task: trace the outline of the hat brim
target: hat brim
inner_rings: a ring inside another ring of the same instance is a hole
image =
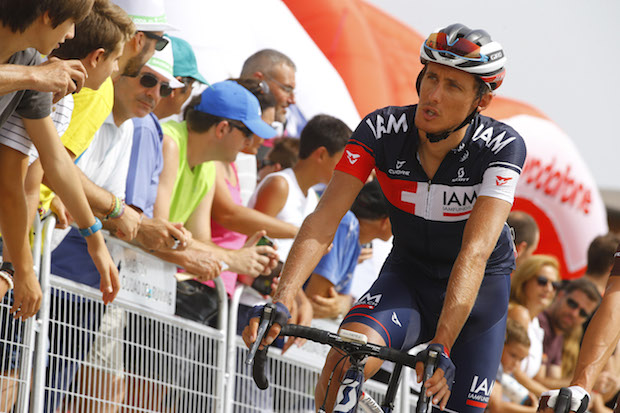
[[[179,29],[167,23],[135,23],[136,29],[138,31],[149,31],[153,32],[162,31],[166,32],[171,31],[178,31]]]
[[[277,137],[277,131],[268,124],[259,118],[254,120],[249,120],[243,121],[244,125],[249,128],[252,132],[258,136],[263,139],[271,139]]]

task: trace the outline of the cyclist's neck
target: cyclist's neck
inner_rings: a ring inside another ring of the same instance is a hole
[[[465,126],[460,129],[452,133],[445,139],[438,142],[430,142],[426,136],[426,132],[419,130],[419,144],[417,150],[417,155],[420,162],[429,179],[432,179],[439,166],[447,154],[453,149],[457,148],[464,138],[467,130],[467,126]]]

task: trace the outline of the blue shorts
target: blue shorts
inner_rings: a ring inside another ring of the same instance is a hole
[[[343,324],[351,322],[359,322],[369,326],[378,332],[390,347],[408,351],[418,344],[430,341],[434,336],[446,293],[447,279],[428,278],[412,269],[410,264],[400,260],[391,255],[384,265],[378,278],[368,291],[357,301],[343,320]],[[510,285],[510,275],[485,275],[478,296],[470,315],[452,348],[450,356],[456,367],[455,380],[447,408],[463,413],[483,412],[486,407],[500,362],[505,337],[506,319]]]

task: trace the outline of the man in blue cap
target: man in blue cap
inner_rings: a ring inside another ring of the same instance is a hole
[[[173,90],[171,95],[162,99],[153,112],[159,119],[164,119],[171,116],[179,114],[183,105],[190,97],[192,93],[192,87],[196,81],[204,85],[210,85],[199,71],[198,68],[195,54],[190,44],[185,40],[177,37],[169,36],[170,41],[174,57],[174,64],[173,73],[176,78],[184,84],[183,88]]]
[[[215,166],[213,161],[233,162],[239,152],[251,142],[253,133],[265,139],[273,138],[277,133],[272,127],[261,119],[259,100],[248,90],[234,81],[225,81],[214,84],[190,102],[185,113],[185,122],[170,121],[162,125],[164,136],[163,148],[164,164],[160,177],[154,212],[155,217],[181,223],[193,234],[193,240],[185,254],[190,255],[193,249],[208,250],[221,265],[223,270],[254,276],[268,274],[278,261],[274,249],[268,246],[255,246],[265,231],[259,231],[250,238],[244,247],[238,250],[228,250],[215,245],[211,239],[211,209],[215,187]],[[209,287],[200,281],[188,279],[179,283],[177,290],[177,314],[206,324],[210,315],[199,307],[209,304],[205,301],[210,296]],[[191,289],[194,299],[190,302],[178,302],[185,289]],[[163,252],[160,257],[165,258],[167,253]],[[199,299],[198,295],[204,295],[204,300]]]

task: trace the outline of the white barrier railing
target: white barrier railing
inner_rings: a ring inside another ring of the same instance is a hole
[[[121,260],[121,280],[132,287],[124,290],[111,305],[103,306],[100,291],[51,274],[51,237],[56,221],[51,215],[35,228],[33,250],[43,292],[42,306],[36,320],[14,321],[8,314],[10,293],[0,307],[1,347],[0,410],[21,412],[210,412],[223,413],[314,412],[314,390],[326,353],[317,354],[316,349],[292,348],[284,355],[277,349],[270,350],[268,363],[271,385],[267,391],[261,391],[256,387],[244,362],[247,351],[236,331],[241,288],[237,290],[229,306],[221,280],[215,280],[221,305],[216,329],[171,314],[170,304],[175,302],[176,282],[170,272],[177,269],[136,247],[111,237],[105,237],[115,261]],[[411,403],[406,380],[402,381],[395,411],[407,412]],[[384,398],[385,385],[369,380],[364,389],[380,402]],[[16,390],[12,399],[6,389]]]

